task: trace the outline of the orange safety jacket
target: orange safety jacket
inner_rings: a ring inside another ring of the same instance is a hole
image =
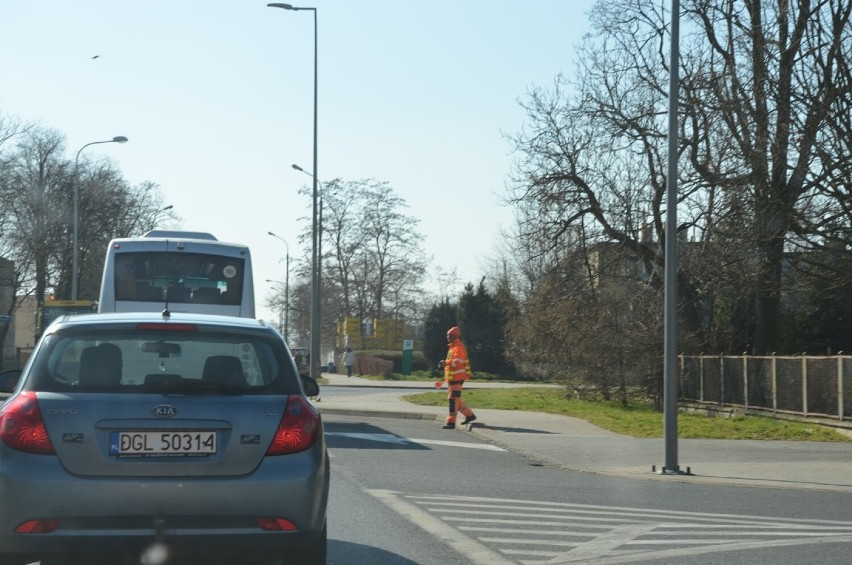
[[[444,376],[446,382],[469,380],[472,376],[469,360],[465,346],[459,338],[455,338],[449,345],[448,353],[444,365]]]

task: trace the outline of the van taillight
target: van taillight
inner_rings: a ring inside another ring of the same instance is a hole
[[[320,428],[320,419],[318,411],[302,395],[291,395],[288,399],[283,417],[268,449],[266,455],[281,455],[295,453],[309,448],[316,442]]]
[[[6,403],[0,410],[0,441],[12,448],[23,452],[52,455],[55,451],[51,443],[39,409],[36,393],[32,391],[22,391]]]

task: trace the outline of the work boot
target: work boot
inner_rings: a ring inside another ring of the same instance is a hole
[[[472,415],[466,417],[464,421],[463,420],[462,425],[466,425],[471,423],[477,419],[476,415],[472,413]]]
[[[456,426],[455,423],[445,423],[442,427],[442,429],[455,429]]]

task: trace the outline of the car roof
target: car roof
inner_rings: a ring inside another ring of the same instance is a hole
[[[209,326],[216,326],[247,330],[275,331],[263,320],[230,316],[180,312],[170,313],[167,317],[157,312],[124,312],[122,313],[101,313],[66,315],[59,317],[54,324],[59,327],[83,329],[87,326],[94,326],[141,323],[154,323],[195,324]]]

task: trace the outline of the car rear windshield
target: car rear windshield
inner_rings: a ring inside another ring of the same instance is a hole
[[[200,331],[147,331],[135,330],[81,331],[62,330],[44,337],[29,372],[25,388],[42,391],[111,391],[123,393],[156,392],[183,394],[293,394],[300,392],[295,368],[283,345],[271,337],[258,334]]]

